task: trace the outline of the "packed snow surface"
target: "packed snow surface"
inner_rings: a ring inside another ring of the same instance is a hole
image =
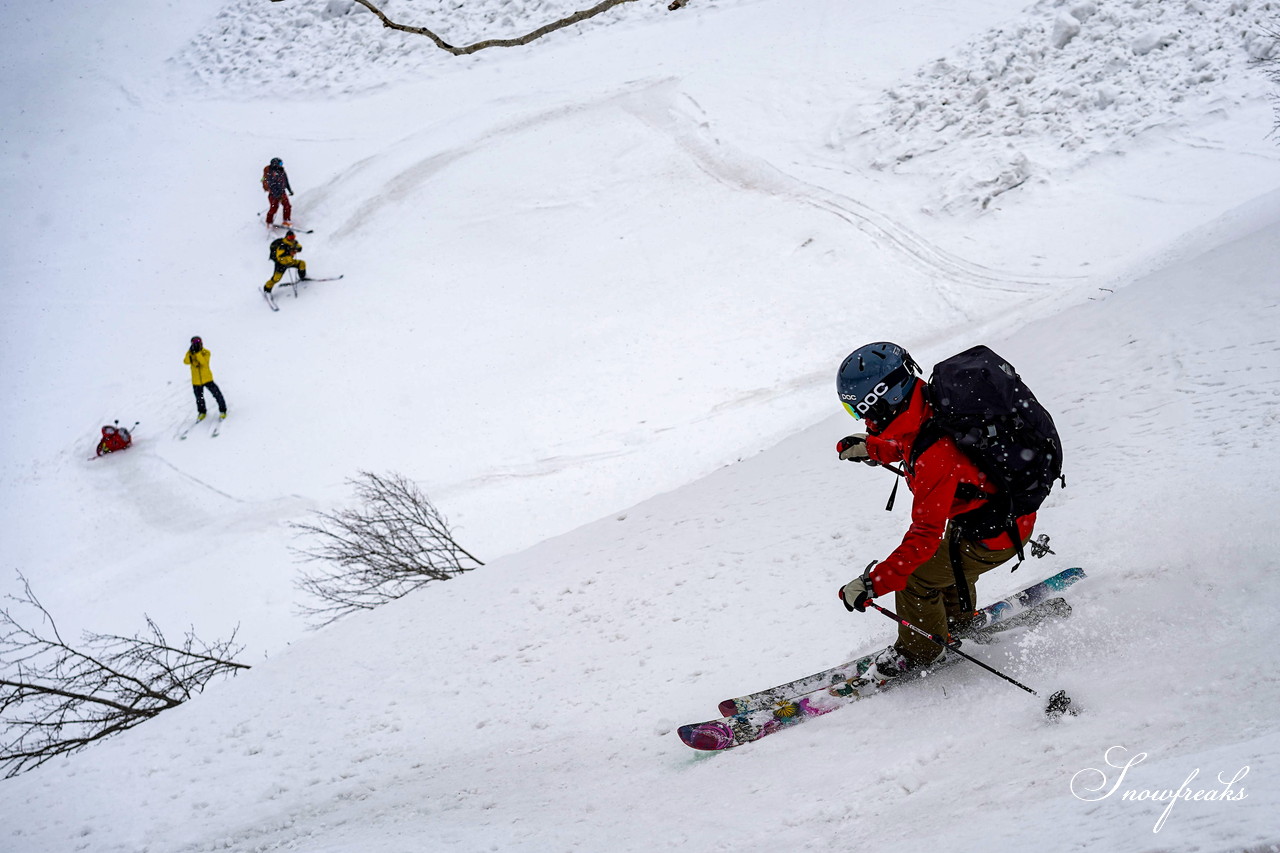
[[[420,38],[388,31],[350,0],[13,3],[3,11],[3,311],[0,321],[0,507],[6,520],[0,593],[20,593],[19,571],[72,639],[84,630],[131,635],[150,617],[172,634],[238,635],[252,668],[130,732],[0,783],[0,851],[400,851],[1155,850],[1280,851],[1280,682],[1273,673],[1277,560],[1267,534],[1276,517],[1280,402],[1280,158],[1261,60],[1275,56],[1276,3],[1257,0],[887,3],[804,0],[633,2],[524,47],[451,57]],[[692,753],[674,736],[677,725],[713,718],[719,700],[784,682],[886,644],[894,629],[883,617],[845,613],[835,590],[894,546],[908,523],[903,494],[888,514],[889,474],[838,462],[834,442],[857,429],[831,393],[838,360],[860,343],[898,340],[926,365],[980,342],[1008,357],[1054,415],[1065,443],[1067,487],[1053,492],[1039,519],[1057,554],[983,579],[983,602],[1076,564],[1090,577],[1069,591],[1072,619],[1010,634],[973,653],[1044,694],[1064,687],[1086,713],[1055,724],[1020,690],[968,664],[722,755]],[[299,614],[294,523],[351,504],[348,480],[362,470],[403,473],[428,493],[484,567],[314,632]],[[277,314],[259,296],[270,269],[258,176],[271,156],[285,160],[309,270],[345,278],[279,294]],[[529,32],[579,3],[391,1],[386,12],[457,42]],[[203,337],[231,414],[218,438],[197,426],[183,351],[192,334]],[[133,449],[90,461],[101,424],[140,421]]]

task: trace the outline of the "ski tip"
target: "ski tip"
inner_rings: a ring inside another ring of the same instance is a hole
[[[719,703],[718,709],[723,717],[730,717],[736,715],[738,711],[735,699],[726,699]]]
[[[714,751],[726,749],[733,745],[734,739],[732,731],[723,721],[712,721],[703,723],[682,725],[678,729],[678,736],[688,746],[694,749],[705,751]]]

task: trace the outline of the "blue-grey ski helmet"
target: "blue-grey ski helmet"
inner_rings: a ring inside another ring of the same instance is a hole
[[[888,342],[877,342],[858,347],[843,360],[837,375],[837,391],[844,408],[856,418],[865,419],[882,429],[904,409],[920,373],[920,368],[904,347]]]

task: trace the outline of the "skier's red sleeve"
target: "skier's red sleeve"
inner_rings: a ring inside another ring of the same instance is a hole
[[[871,574],[875,595],[882,595],[904,589],[908,578],[918,567],[936,553],[943,540],[947,522],[952,513],[961,467],[949,456],[942,441],[922,454],[915,464],[910,483],[913,495],[911,524],[901,543],[888,557],[873,568]],[[886,458],[894,453],[895,447],[887,450]],[[874,459],[877,453],[869,451]]]

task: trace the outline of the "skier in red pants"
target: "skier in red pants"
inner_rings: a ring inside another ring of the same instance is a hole
[[[269,198],[269,209],[266,216],[266,224],[272,225],[278,207],[282,206],[283,224],[287,226],[291,223],[291,205],[288,196],[293,194],[287,174],[284,169],[281,158],[273,158],[268,166],[264,167],[261,183]]]

